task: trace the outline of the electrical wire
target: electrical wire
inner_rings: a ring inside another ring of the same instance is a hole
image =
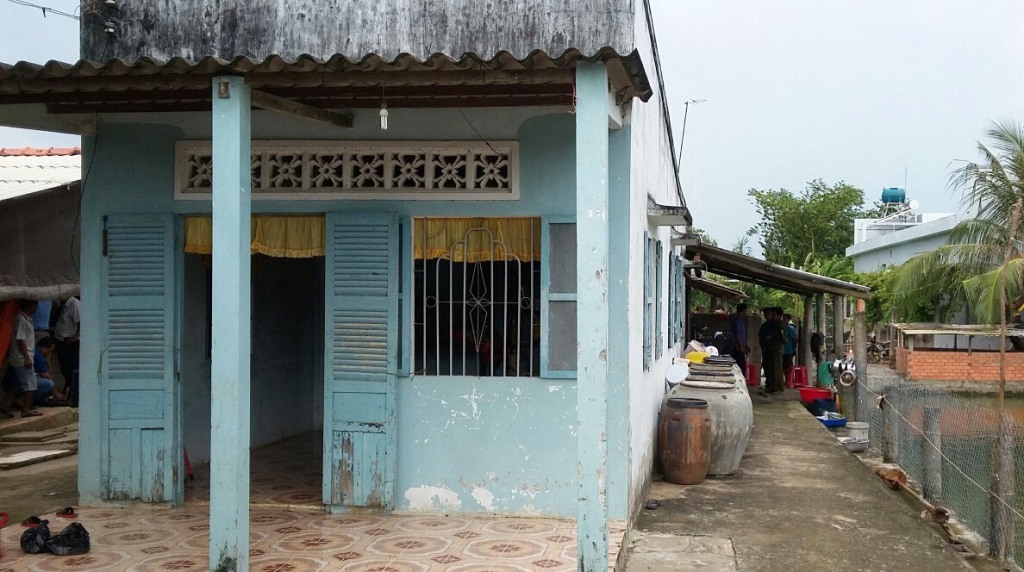
[[[98,151],[99,129],[93,137],[93,143],[88,164],[82,172],[82,177],[80,181],[78,206],[76,210],[74,223],[71,235],[71,239],[69,249],[69,254],[76,271],[81,275],[81,270],[75,256],[75,246],[78,235],[78,229],[81,215],[82,205],[86,189],[86,184]]]
[[[39,9],[41,10],[44,17],[46,17],[48,13],[52,13],[61,16],[67,17],[79,21],[81,20],[80,16],[45,6],[40,5],[25,1],[26,0],[7,0],[11,3],[27,7]]]

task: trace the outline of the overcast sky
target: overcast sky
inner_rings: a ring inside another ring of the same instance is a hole
[[[830,183],[842,180],[864,189],[869,200],[877,199],[883,187],[907,185],[909,197],[920,200],[922,212],[956,211],[959,202],[946,185],[951,162],[957,159],[977,160],[976,144],[992,119],[1024,120],[1024,1],[956,2],[944,0],[652,0],[677,143],[686,99],[706,99],[690,108],[683,152],[682,181],[696,223],[727,248],[757,220],[746,193],[749,188],[785,188],[799,192],[810,179],[820,178]],[[77,21],[0,0],[0,62],[78,59]],[[0,128],[0,146],[76,145],[75,138]],[[36,0],[71,13],[79,2],[70,0]]]

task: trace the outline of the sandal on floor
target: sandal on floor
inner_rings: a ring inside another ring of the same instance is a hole
[[[56,512],[56,516],[61,518],[74,519],[78,517],[78,516],[73,507],[67,507]]]
[[[21,412],[21,417],[23,418],[28,417],[32,417],[43,416],[43,413],[40,412],[35,410],[31,410],[29,411],[25,411]]]
[[[43,521],[36,516],[29,516],[21,522],[21,526],[28,528],[39,526]]]

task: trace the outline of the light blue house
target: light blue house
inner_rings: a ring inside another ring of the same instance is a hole
[[[606,567],[609,520],[627,520],[635,513],[652,475],[657,414],[664,392],[662,372],[682,340],[683,253],[671,246],[671,229],[691,223],[678,182],[667,108],[648,4],[625,1],[474,3],[443,2],[330,3],[225,2],[207,11],[206,2],[122,2],[115,17],[98,9],[83,10],[83,60],[76,64],[0,64],[0,124],[83,134],[85,148],[81,221],[83,319],[80,493],[86,503],[129,500],[182,503],[184,448],[194,462],[211,461],[211,563],[247,569],[249,470],[249,449],[315,430],[322,437],[323,504],[332,512],[359,506],[386,510],[577,516],[580,562],[588,570]]]

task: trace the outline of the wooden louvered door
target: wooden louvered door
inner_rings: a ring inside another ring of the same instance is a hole
[[[390,215],[374,214],[328,214],[327,219],[326,286],[326,315],[324,459],[324,502],[329,506],[393,508],[395,483],[395,387],[398,346],[398,327],[399,232],[396,218]]]
[[[103,262],[102,331],[103,341],[99,381],[101,393],[101,475],[104,498],[163,502],[180,500],[181,453],[178,419],[179,411],[174,368],[175,326],[175,263],[173,220],[170,215],[139,215],[135,216],[110,216],[106,223],[106,242]]]

